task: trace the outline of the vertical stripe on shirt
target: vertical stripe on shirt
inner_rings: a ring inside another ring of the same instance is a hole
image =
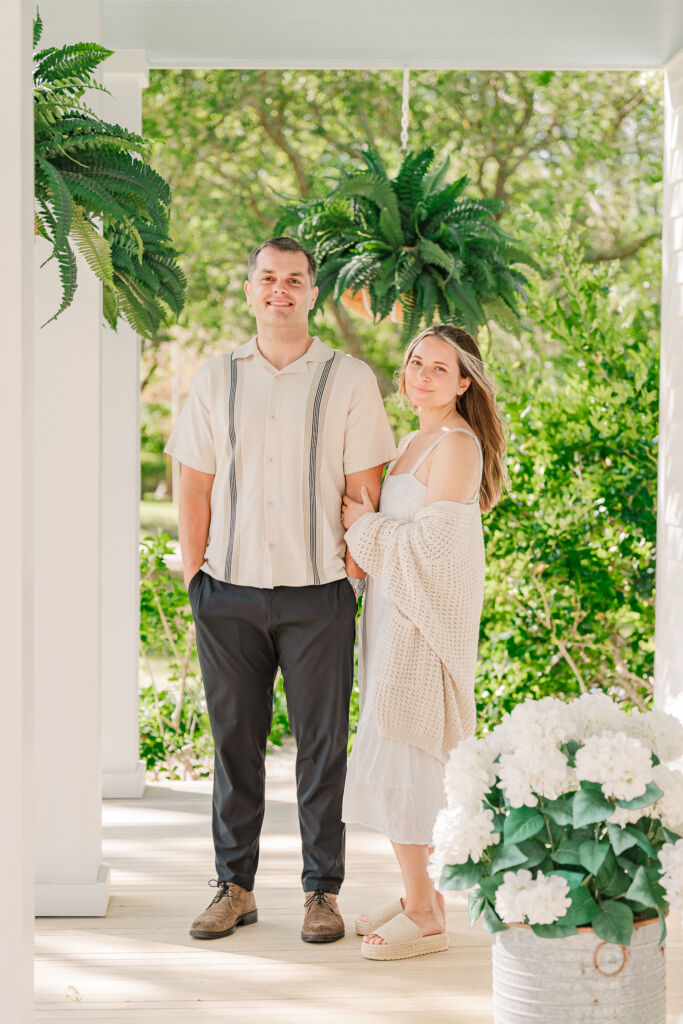
[[[309,551],[308,582],[317,585],[321,583],[319,560],[321,520],[319,502],[318,483],[320,467],[320,451],[319,440],[322,430],[328,399],[341,357],[341,353],[335,353],[333,357],[321,364],[315,373],[309,396],[306,420],[306,434],[309,438],[309,450],[307,492],[305,504]]]
[[[226,363],[226,375],[229,368],[228,407],[228,437],[230,445],[230,459],[228,472],[230,499],[230,520],[227,549],[225,563],[225,582],[230,582],[234,552],[236,532],[237,498],[237,448],[235,424],[235,412],[237,391],[238,369],[238,362],[234,357],[234,352]]]

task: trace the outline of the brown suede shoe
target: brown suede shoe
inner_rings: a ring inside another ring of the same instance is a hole
[[[191,927],[190,936],[200,939],[215,939],[231,935],[237,926],[256,923],[258,918],[254,894],[236,884],[223,881],[212,882],[208,885],[214,885],[218,890],[217,894],[204,912],[197,917]]]
[[[304,905],[306,910],[301,935],[303,941],[314,943],[324,943],[336,941],[344,937],[345,933],[344,922],[337,905],[337,894],[325,893],[322,889],[304,893],[307,898]]]

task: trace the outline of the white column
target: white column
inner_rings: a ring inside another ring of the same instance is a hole
[[[665,109],[662,296],[658,510],[655,684],[655,703],[683,720],[683,50],[667,65],[665,80]]]
[[[123,319],[115,333],[105,325],[102,330],[101,399],[101,454],[103,470],[101,484],[102,536],[102,634],[101,657],[102,698],[102,792],[104,797],[141,797],[145,786],[145,764],[139,757],[138,700],[139,602],[139,565],[138,556],[140,481],[139,437],[140,339]],[[142,90],[149,84],[145,51],[130,50],[116,52],[103,66],[103,83],[112,95],[102,97],[101,117],[140,134],[142,118]]]
[[[35,392],[35,748],[36,911],[37,915],[96,916],[105,914],[109,897],[109,867],[101,862],[101,712],[100,689],[101,639],[101,452],[100,403],[101,355],[101,286],[82,260],[78,260],[78,288],[72,307],[45,328],[39,326],[59,308],[60,290],[55,261],[36,271]],[[67,41],[101,41],[101,3],[83,0],[40,0],[45,32],[41,45],[59,45]],[[46,242],[36,245],[36,266],[45,258]],[[88,98],[96,110],[99,93]]]
[[[2,1019],[23,1024],[33,1020],[32,963],[33,928],[33,854],[31,805],[33,794],[32,731],[33,678],[32,651],[33,474],[32,413],[33,382],[32,279],[33,164],[31,50],[31,7],[20,0],[8,0],[3,9],[3,30],[0,36],[0,91],[3,97],[0,122],[6,152],[12,156],[0,163],[0,222],[3,226],[3,244],[0,250],[0,277],[3,287],[0,392],[0,435],[4,438],[3,495],[0,505],[0,535],[3,539],[3,586],[0,590],[0,620],[3,632],[3,668],[0,677],[0,691],[3,713],[3,770],[0,776],[0,815],[3,837],[0,847],[0,1004]]]

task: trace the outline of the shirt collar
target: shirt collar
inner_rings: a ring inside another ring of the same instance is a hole
[[[257,336],[253,335],[246,343],[234,350],[233,354],[235,358],[244,359],[252,359],[255,364],[261,364],[275,372],[286,373],[307,372],[309,364],[327,361],[335,351],[320,341],[318,337],[314,336],[308,350],[301,357],[278,372],[265,358],[260,351],[257,344]]]

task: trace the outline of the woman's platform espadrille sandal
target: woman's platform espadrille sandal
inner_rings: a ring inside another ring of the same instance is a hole
[[[414,957],[426,954],[445,951],[449,946],[448,931],[426,936],[423,936],[418,925],[401,912],[381,927],[374,929],[374,933],[384,939],[385,944],[375,944],[361,941],[361,953],[366,959],[387,961]]]
[[[395,916],[402,913],[404,909],[404,903],[402,899],[396,899],[380,908],[375,908],[368,912],[367,921],[357,917],[355,923],[355,927],[357,935],[365,935],[375,933],[377,928],[391,920]]]

